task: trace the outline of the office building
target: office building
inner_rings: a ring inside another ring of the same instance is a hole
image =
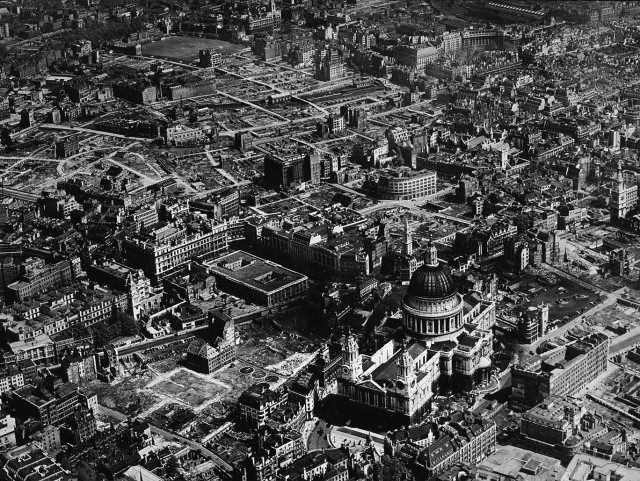
[[[532,451],[557,458],[566,464],[575,455],[581,452],[586,441],[592,440],[607,433],[608,429],[602,425],[602,417],[597,414],[589,413],[579,400],[562,396],[551,396],[540,403],[522,415],[520,425],[520,436],[524,447]]]
[[[216,279],[216,285],[224,291],[258,305],[269,307],[279,305],[300,297],[306,293],[308,286],[308,278],[304,275],[243,251],[235,251],[219,258],[206,262],[206,266]]]
[[[55,141],[55,158],[66,158],[78,153],[80,150],[78,137],[76,135],[72,135]]]
[[[66,383],[56,386],[54,390],[50,387],[40,385],[36,387],[32,385],[28,385],[13,392],[11,403],[19,412],[21,417],[25,419],[29,417],[36,419],[46,425],[59,425],[65,422],[69,416],[71,416],[82,406],[87,405],[88,397],[80,390],[79,386],[72,383]],[[96,395],[88,396],[94,398]]]
[[[265,183],[269,188],[276,189],[289,189],[295,184],[301,184],[305,183],[316,184],[320,183],[321,173],[321,159],[320,154],[316,151],[284,156],[269,154],[264,158],[264,169]]]
[[[423,198],[437,193],[437,176],[435,171],[414,171],[407,167],[400,167],[402,168],[386,169],[380,172],[374,188],[376,194],[379,198],[387,200],[410,200]]]
[[[585,454],[577,454],[572,458],[562,476],[560,481],[584,481],[588,479],[599,480],[633,481],[640,478],[640,468],[635,465],[628,465],[625,463],[612,461],[607,459],[602,459]]]
[[[549,304],[542,304],[536,307],[531,306],[525,311],[521,313],[517,321],[518,333],[521,339],[524,344],[533,344],[546,333],[546,329],[548,324],[549,308]]]
[[[630,253],[627,249],[621,248],[612,249],[609,253],[609,266],[611,270],[611,274],[614,276],[630,276],[632,269],[632,267],[635,263],[635,257],[631,251]]]
[[[35,478],[42,480],[47,480],[72,481],[78,478],[63,468],[34,444],[30,444],[12,449],[2,454],[4,470],[4,478],[8,481],[22,481]]]
[[[316,52],[314,61],[315,63],[315,78],[322,81],[332,81],[344,77],[345,73],[345,69],[342,51],[337,51],[330,49],[321,49]]]
[[[393,53],[393,57],[397,64],[403,66],[416,69],[423,72],[427,64],[433,62],[438,56],[438,49],[432,45],[413,46],[403,45],[395,47]]]
[[[551,396],[571,396],[584,388],[587,384],[606,371],[608,362],[609,340],[605,334],[593,333],[585,337],[566,344],[540,355],[534,355],[511,367],[512,383],[512,393],[510,403],[514,409],[524,410],[538,403]]]
[[[80,258],[74,257],[70,259],[58,262],[54,264],[46,264],[40,259],[30,259],[24,266],[24,272],[21,274],[20,279],[12,283],[7,286],[7,299],[12,302],[20,302],[47,289],[72,282],[80,273],[81,268],[80,263]]]
[[[194,127],[181,124],[171,125],[161,129],[166,145],[173,146],[178,146],[188,144],[198,144],[204,142],[207,138],[208,130],[204,127]]]
[[[137,83],[117,83],[113,85],[113,94],[115,98],[126,100],[138,104],[148,104],[157,100],[157,91],[156,87],[145,82],[141,82]]]
[[[241,421],[249,426],[256,428],[264,425],[269,415],[288,400],[288,394],[286,390],[273,391],[263,384],[257,384],[252,386],[241,394],[237,404],[239,417]]]
[[[506,34],[504,30],[500,29],[486,28],[470,28],[462,31],[461,35],[462,39],[462,47],[480,48],[495,47],[499,49],[503,49]]]
[[[351,282],[361,276],[369,275],[374,265],[379,265],[386,250],[386,241],[377,228],[369,236],[357,230],[345,231],[339,226],[329,230],[326,224],[322,225],[289,226],[280,218],[267,218],[255,217],[247,220],[245,237],[253,247],[259,248],[266,256],[284,257],[303,272],[312,273],[323,278],[340,279]],[[352,222],[361,223],[365,220],[359,217]],[[344,211],[345,219],[350,215],[349,211]]]
[[[188,227],[178,223],[173,223],[153,230],[145,235],[126,236],[122,244],[123,253],[132,266],[141,268],[154,284],[158,282],[161,277],[197,256],[217,256],[228,249],[227,222],[217,223],[209,222],[200,223],[198,230],[192,231],[192,226]]]
[[[230,22],[231,25],[239,29],[243,29],[246,34],[255,34],[259,32],[271,29],[278,29],[282,24],[282,12],[276,8],[275,0],[270,0],[266,11],[262,10],[259,11],[255,10],[251,12],[240,15],[232,15]]]
[[[451,416],[451,421],[441,426],[442,436],[429,445],[419,453],[413,467],[414,471],[418,474],[419,479],[429,479],[433,476],[440,474],[459,463],[467,463],[471,465],[475,465],[494,452],[496,445],[496,425],[494,421],[482,419],[471,414],[464,414],[457,412]]]
[[[240,211],[240,197],[238,188],[226,188],[208,195],[207,198],[191,199],[189,203],[190,210],[203,212],[213,219],[220,220],[238,215]]]
[[[212,345],[204,339],[200,338],[196,339],[188,346],[186,360],[187,365],[196,371],[206,374],[210,374],[235,361],[236,360],[235,341],[234,336],[232,331],[229,339],[218,338],[215,345]]]
[[[200,49],[199,52],[200,66],[204,68],[216,67],[222,64],[222,57],[220,53],[212,49]]]

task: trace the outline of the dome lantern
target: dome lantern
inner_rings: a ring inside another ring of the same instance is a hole
[[[427,250],[425,254],[425,260],[424,258],[425,265],[432,266],[438,266],[438,254],[437,249],[434,244],[431,235],[429,242]]]

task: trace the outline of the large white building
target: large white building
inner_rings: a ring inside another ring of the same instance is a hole
[[[477,293],[471,292],[464,296],[459,293],[456,283],[449,272],[439,261],[436,247],[431,242],[425,256],[424,263],[413,274],[402,304],[404,333],[409,337],[423,341],[431,349],[439,351],[440,361],[440,388],[446,391],[452,390],[471,391],[475,385],[489,380],[492,349],[492,335],[491,328],[495,321],[495,302],[480,299]]]
[[[439,391],[471,391],[477,384],[489,381],[491,367],[492,337],[491,327],[495,321],[495,302],[479,298],[475,292],[462,296],[449,272],[438,260],[436,247],[430,244],[422,266],[415,269],[402,305],[403,314],[402,327],[391,336],[396,340],[389,340],[371,356],[360,355],[355,337],[347,334],[342,343],[342,364],[338,373],[338,395],[360,406],[384,411],[410,423],[420,422],[430,411],[432,398]]]

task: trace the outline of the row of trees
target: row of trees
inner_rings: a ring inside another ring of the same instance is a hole
[[[129,35],[133,32],[139,30],[133,28],[130,22],[109,22],[102,24],[95,22],[87,25],[86,28],[72,30],[62,33],[59,38],[64,43],[72,43],[81,40],[89,40],[96,46],[111,41],[119,40]]]

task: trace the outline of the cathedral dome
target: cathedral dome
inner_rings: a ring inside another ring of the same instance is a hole
[[[437,256],[437,250],[431,242],[424,259],[424,264],[413,272],[407,292],[403,299],[403,325],[413,335],[428,338],[434,341],[443,341],[448,340],[456,336],[463,326],[463,298],[458,292],[456,284],[447,268],[440,263]]]
[[[431,265],[425,264],[417,269],[412,276],[407,293],[411,296],[426,299],[440,299],[452,296],[457,292],[456,285],[452,277],[446,269],[440,265]]]

